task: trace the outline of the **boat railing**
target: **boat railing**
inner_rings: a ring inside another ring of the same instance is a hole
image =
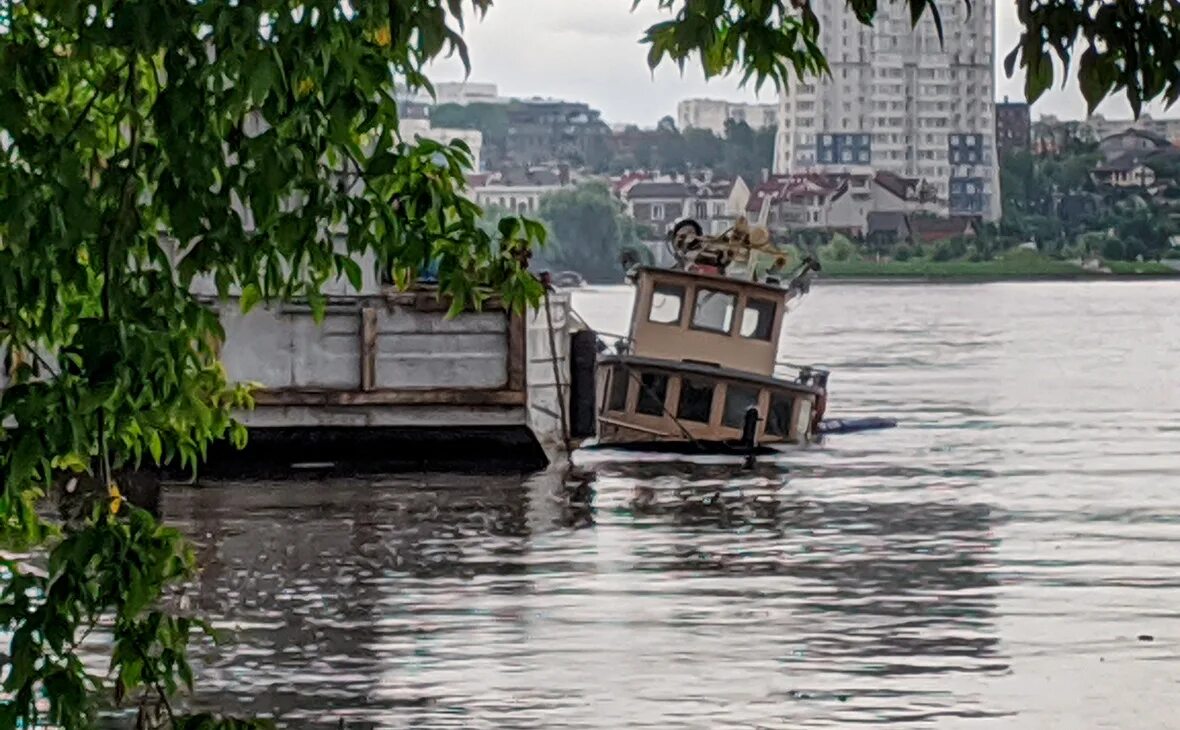
[[[811,365],[802,365],[781,361],[776,361],[776,375],[779,369],[787,371],[785,374],[796,382],[806,385],[816,385],[824,388],[831,371]]]

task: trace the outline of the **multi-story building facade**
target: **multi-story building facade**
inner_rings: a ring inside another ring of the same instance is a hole
[[[529,166],[559,162],[568,162],[578,165],[587,165],[606,155],[610,142],[610,127],[600,118],[600,112],[583,103],[539,98],[514,100],[505,107],[507,127],[504,143],[504,163]]]
[[[941,42],[928,15],[913,28],[906,4],[881,4],[872,27],[859,23],[841,0],[816,0],[813,5],[821,24],[820,46],[826,50],[831,76],[790,81],[781,99],[775,163],[776,174],[886,171],[927,182],[950,207],[950,213],[974,214],[993,221],[1000,213],[994,98],[994,8],[991,2],[972,3],[970,15],[962,4],[939,6],[945,35]]]
[[[698,98],[680,101],[677,108],[677,125],[680,130],[692,128],[709,130],[721,137],[725,136],[726,123],[730,120],[737,122],[744,122],[754,129],[777,127],[778,121],[778,104],[759,104],[737,103],[720,100]]]
[[[996,104],[996,142],[998,152],[1002,158],[1006,153],[1017,151],[1029,151],[1031,144],[1031,126],[1030,105],[1026,102],[1011,102],[1005,96],[1003,101]]]
[[[1069,148],[1070,142],[1091,143],[1132,130],[1153,134],[1174,145],[1180,146],[1180,118],[1154,118],[1145,113],[1137,119],[1108,119],[1098,113],[1081,120],[1063,120],[1051,115],[1042,115],[1032,126],[1033,145],[1036,152],[1043,154],[1054,154]]]

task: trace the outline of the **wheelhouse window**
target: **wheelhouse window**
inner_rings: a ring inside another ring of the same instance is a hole
[[[685,289],[681,286],[669,284],[656,284],[653,289],[648,318],[651,322],[663,324],[679,324],[685,297]]]
[[[748,408],[757,405],[760,389],[731,384],[727,386],[722,425],[738,429],[743,428],[745,415]]]
[[[770,400],[765,433],[788,438],[790,431],[790,426],[794,405],[794,398],[788,394],[780,393],[772,393]]]
[[[736,295],[728,292],[705,288],[697,288],[692,321],[692,326],[697,329],[729,334],[732,328],[736,299]]]
[[[640,376],[641,386],[635,411],[640,414],[658,416],[664,415],[665,411],[664,405],[668,381],[667,376],[661,374],[645,373]]]
[[[707,424],[711,421],[714,390],[713,383],[705,381],[698,381],[682,377],[677,414],[679,419]]]
[[[742,337],[752,339],[767,341],[772,340],[772,329],[776,311],[776,303],[770,300],[754,298],[749,298],[744,307],[740,330]]]
[[[611,371],[610,384],[610,391],[608,405],[608,409],[614,411],[625,411],[629,386],[631,379],[625,368],[621,367],[616,367]]]

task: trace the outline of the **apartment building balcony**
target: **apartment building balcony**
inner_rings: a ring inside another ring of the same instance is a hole
[[[929,50],[923,53],[918,54],[917,63],[918,68],[945,68],[951,63],[952,55],[945,52],[935,52]]]

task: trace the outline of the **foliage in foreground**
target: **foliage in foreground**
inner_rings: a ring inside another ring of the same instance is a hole
[[[0,0],[0,321],[9,381],[0,401],[0,538],[4,583],[0,593],[0,629],[11,636],[0,704],[0,726],[90,727],[101,704],[138,704],[142,725],[242,728],[247,722],[174,713],[169,696],[192,680],[184,651],[197,622],[164,610],[165,587],[194,575],[193,556],[178,534],[123,500],[119,478],[145,462],[195,465],[213,439],[246,437],[230,413],[248,403],[248,394],[229,384],[216,359],[223,334],[215,310],[189,293],[192,281],[207,277],[222,294],[240,290],[243,304],[299,298],[322,312],[324,284],[343,277],[357,287],[366,275],[360,259],[408,284],[419,270],[437,261],[439,289],[456,311],[495,291],[519,308],[541,292],[519,262],[543,234],[539,224],[506,219],[494,236],[479,228],[479,210],[460,195],[469,152],[460,145],[406,144],[397,137],[397,108],[391,95],[395,77],[421,88],[423,65],[443,53],[467,54],[458,34],[466,4],[458,0],[256,2]],[[1079,71],[1088,100],[1124,88],[1136,109],[1142,99],[1180,96],[1175,7],[1151,3],[1129,6],[1084,2],[1022,5],[1026,34],[1019,53],[1034,98],[1053,80],[1047,47],[1066,60],[1084,42]],[[760,83],[827,69],[816,43],[818,22],[809,5],[780,0],[658,1],[673,17],[649,29],[650,63],[699,57],[708,76],[736,71]],[[80,647],[92,629],[111,633],[110,669],[98,676],[83,666]],[[50,493],[63,502],[63,519],[49,520],[36,506]],[[852,0],[859,19],[870,23],[877,9],[875,0]],[[930,0],[908,0],[915,20],[935,8]],[[467,7],[482,14],[491,0],[473,0]]]

